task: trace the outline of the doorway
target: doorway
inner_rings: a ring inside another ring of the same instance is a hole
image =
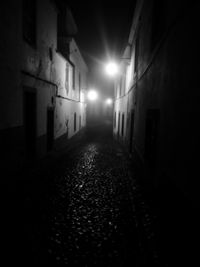
[[[36,93],[34,89],[32,88],[25,88],[24,95],[24,123],[25,143],[25,154],[28,159],[32,159],[35,158],[36,154]]]
[[[47,152],[52,150],[53,149],[54,139],[54,108],[50,107],[48,107],[47,110]]]
[[[118,114],[118,130],[117,135],[119,139],[120,136],[120,111]]]
[[[124,137],[124,113],[122,113],[122,118],[121,131],[121,136]]]
[[[130,119],[130,130],[129,135],[130,133],[129,140],[129,152],[132,153],[133,149],[133,141],[134,127],[134,123],[135,115],[134,110],[131,110]]]

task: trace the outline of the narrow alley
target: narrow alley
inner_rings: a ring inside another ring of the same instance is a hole
[[[65,158],[61,164],[63,171],[60,176],[56,185],[56,192],[51,200],[52,207],[53,211],[50,219],[49,246],[50,262],[54,261],[73,266],[127,266],[137,248],[137,237],[134,226],[134,219],[131,208],[128,193],[128,181],[123,181],[127,174],[126,163],[122,156],[122,150],[117,146],[115,146],[111,138],[111,130],[108,137],[101,130],[96,137],[98,129],[90,135],[87,141],[77,150],[72,153],[69,158]],[[102,130],[105,131],[105,126]],[[136,257],[133,261],[137,260]]]
[[[18,260],[23,266],[132,266],[157,266],[156,252],[151,245],[151,252],[142,245],[137,226],[137,218],[134,204],[132,188],[130,181],[131,170],[124,151],[121,147],[112,137],[112,131],[110,123],[93,127],[88,127],[81,140],[77,141],[75,149],[66,151],[58,156],[53,155],[37,167],[30,168],[24,173],[18,186],[15,211],[19,224],[15,224],[13,231],[17,237],[17,245],[10,244],[10,251],[14,250],[16,254],[14,261]],[[148,223],[151,224],[150,219],[146,211]]]
[[[0,238],[2,246],[0,261],[1,266],[37,267],[41,266],[96,267],[161,267],[198,266],[199,220],[199,194],[200,128],[198,123],[200,115],[199,103],[200,97],[199,76],[200,48],[199,26],[200,1],[160,0],[105,1],[43,0],[20,0],[16,1],[2,1],[0,9],[0,75],[1,79],[0,94],[0,147],[1,151],[0,172],[0,211],[1,219]]]

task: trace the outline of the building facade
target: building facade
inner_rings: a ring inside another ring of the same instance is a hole
[[[115,88],[114,135],[124,143],[129,152],[137,155],[146,172],[145,178],[149,188],[167,190],[167,188],[175,192],[191,203],[197,203],[197,189],[198,158],[200,129],[198,125],[199,111],[199,100],[200,94],[198,78],[200,73],[198,63],[200,58],[198,32],[198,20],[199,4],[195,3],[188,5],[181,1],[174,1],[142,0],[137,3],[128,41],[123,53],[121,63],[121,73],[117,78]]]
[[[63,148],[68,140],[86,126],[86,115],[85,92],[87,88],[87,67],[74,38],[77,32],[77,28],[72,15],[69,9],[59,1],[41,1],[31,0],[17,2],[9,1],[4,4],[1,10],[1,39],[0,43],[1,47],[0,60],[1,78],[0,103],[0,117],[1,145],[4,157],[5,167],[9,163],[18,168],[28,159],[40,158],[44,156],[49,152],[55,149]]]
[[[200,98],[199,81],[200,71],[199,67],[200,53],[200,42],[198,36],[199,28],[198,17],[200,6],[196,1],[188,5],[184,1],[158,0],[142,0],[137,2],[128,41],[123,53],[121,63],[121,74],[116,78],[115,92],[113,135],[120,140],[131,154],[137,159],[144,172],[141,179],[151,199],[155,200],[154,204],[159,209],[159,240],[163,240],[159,246],[170,267],[195,260],[193,241],[197,231],[196,211],[199,207],[198,186],[198,178],[200,174],[198,166],[199,160],[200,139],[199,114],[199,102]]]

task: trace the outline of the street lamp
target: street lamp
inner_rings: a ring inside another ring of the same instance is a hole
[[[87,96],[88,100],[93,101],[97,100],[98,96],[98,95],[97,91],[93,90],[92,90],[88,91],[88,92]]]
[[[109,99],[105,99],[107,100],[105,101],[107,105],[111,105],[113,102],[114,101],[110,98],[107,98]]]
[[[105,70],[108,75],[112,77],[113,77],[118,73],[119,69],[117,64],[113,61],[110,62],[105,65]]]

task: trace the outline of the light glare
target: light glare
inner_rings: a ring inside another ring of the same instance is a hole
[[[107,105],[111,105],[113,102],[114,101],[110,98],[108,98],[107,100],[106,98],[106,103]]]
[[[117,74],[118,72],[118,67],[116,63],[115,62],[111,62],[107,64],[105,68],[106,72],[109,76],[113,76]]]
[[[90,90],[87,95],[87,96],[90,101],[95,101],[98,97],[98,95],[96,91],[94,90]]]

